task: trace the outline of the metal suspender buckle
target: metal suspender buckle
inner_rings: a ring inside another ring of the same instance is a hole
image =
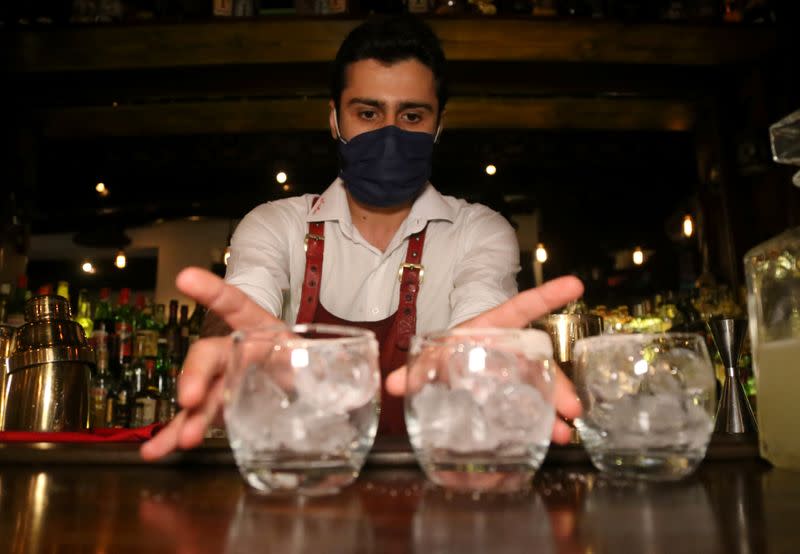
[[[324,236],[316,234],[311,233],[307,233],[304,238],[304,251],[307,251],[308,247],[308,243],[309,239],[314,240],[320,241],[324,241]]]
[[[424,267],[422,264],[406,263],[401,263],[398,272],[398,281],[402,282],[403,273],[406,269],[419,271],[419,281],[420,285],[423,281],[424,273]]]

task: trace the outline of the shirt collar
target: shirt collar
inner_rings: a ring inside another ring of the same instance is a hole
[[[337,221],[348,224],[352,224],[345,188],[342,179],[338,178],[319,196],[315,204],[310,209],[306,218],[306,222]],[[424,225],[433,220],[445,220],[453,223],[455,217],[454,208],[449,205],[444,198],[429,182],[423,191],[413,204],[406,222],[412,224],[416,223]]]

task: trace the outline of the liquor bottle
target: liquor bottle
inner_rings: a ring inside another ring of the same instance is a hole
[[[91,381],[90,398],[90,408],[92,424],[93,428],[106,428],[112,426],[113,410],[109,410],[109,395],[112,388],[112,379],[110,374],[108,365],[109,359],[105,341],[101,340],[95,350],[97,366],[97,370]],[[100,331],[102,334],[106,331]]]
[[[93,333],[94,323],[91,316],[91,305],[88,296],[88,291],[84,289],[79,292],[78,303],[78,309],[77,314],[74,319],[82,326],[87,337],[91,337]]]
[[[170,357],[180,358],[181,350],[181,340],[180,327],[178,321],[178,300],[170,300],[170,311],[169,320],[163,330],[162,335],[167,341],[167,350]]]
[[[134,331],[137,331],[143,328],[143,321],[144,313],[146,302],[145,296],[141,293],[136,295],[136,300],[134,306],[133,313]]]
[[[105,342],[107,352],[109,359],[109,371],[115,375],[119,375],[119,349],[118,338],[115,332],[116,324],[110,302],[110,288],[102,288],[100,292],[99,300],[95,308],[94,315],[93,326],[95,331],[103,331],[95,338],[95,343],[101,340]],[[96,333],[92,333],[94,338]]]
[[[115,322],[115,332],[118,338],[119,345],[118,360],[119,365],[123,366],[130,363],[133,350],[133,342],[134,338],[133,331],[133,314],[130,305],[130,288],[122,288],[120,293],[117,310],[114,316]]]
[[[0,286],[0,324],[4,324],[7,322],[8,310],[9,305],[11,301],[11,283],[2,283]]]
[[[161,334],[163,330],[166,325],[165,306],[164,304],[157,304],[154,317],[155,329]]]
[[[145,357],[156,358],[158,354],[158,346],[159,332],[152,314],[152,306],[148,304],[143,304],[143,308],[137,320],[136,327],[136,339],[145,341]]]
[[[38,290],[37,293],[39,295],[52,295],[53,291],[53,289],[52,284],[48,283],[47,284],[41,285]]]
[[[185,358],[189,345],[189,337],[190,333],[189,328],[188,305],[182,305],[180,308],[180,321],[179,325],[180,329],[180,358],[181,362]]]
[[[130,363],[126,363],[120,369],[119,377],[115,381],[113,390],[109,395],[111,404],[110,409],[112,416],[112,426],[115,428],[130,428],[133,409],[133,392],[132,371]]]
[[[133,371],[134,409],[131,428],[143,427],[156,423],[157,409],[160,398],[155,382],[155,360],[151,359],[140,358],[141,364],[134,364]]]
[[[25,305],[31,293],[27,290],[27,278],[23,273],[17,277],[17,285],[13,292],[10,300],[7,306],[6,324],[15,327],[20,327],[25,323],[24,314]]]
[[[189,347],[197,341],[200,337],[201,332],[206,311],[205,307],[198,303],[197,303],[189,321]]]
[[[160,338],[158,341],[158,356],[156,360],[155,372],[156,378],[156,387],[160,395],[160,399],[157,408],[157,421],[163,423],[168,422],[174,415],[174,411],[170,405],[170,400],[173,395],[172,387],[175,385],[170,382],[170,376],[171,362],[167,353],[167,343],[166,339]]]
[[[72,305],[70,301],[69,287],[69,283],[66,281],[59,281],[57,286],[57,290],[56,294],[66,299],[72,309]],[[74,313],[75,313],[75,310],[70,310]]]

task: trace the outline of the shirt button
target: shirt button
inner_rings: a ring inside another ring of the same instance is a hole
[[[380,309],[376,307],[372,309],[372,313],[375,315],[379,314],[380,310]]]

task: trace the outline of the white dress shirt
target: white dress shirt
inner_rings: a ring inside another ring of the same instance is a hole
[[[397,309],[399,297],[398,268],[405,260],[408,238],[427,226],[422,261],[424,275],[417,301],[417,334],[452,327],[504,302],[517,293],[516,274],[519,269],[519,248],[514,230],[503,217],[485,206],[442,195],[430,183],[414,203],[409,214],[384,252],[368,243],[352,223],[343,181],[336,179],[313,205],[314,195],[306,195],[265,203],[252,210],[239,224],[232,239],[225,281],[238,287],[266,310],[290,323],[296,321],[305,271],[304,239],[310,222],[325,221],[325,234],[320,303],[333,315],[349,321],[377,321],[392,315]]]

